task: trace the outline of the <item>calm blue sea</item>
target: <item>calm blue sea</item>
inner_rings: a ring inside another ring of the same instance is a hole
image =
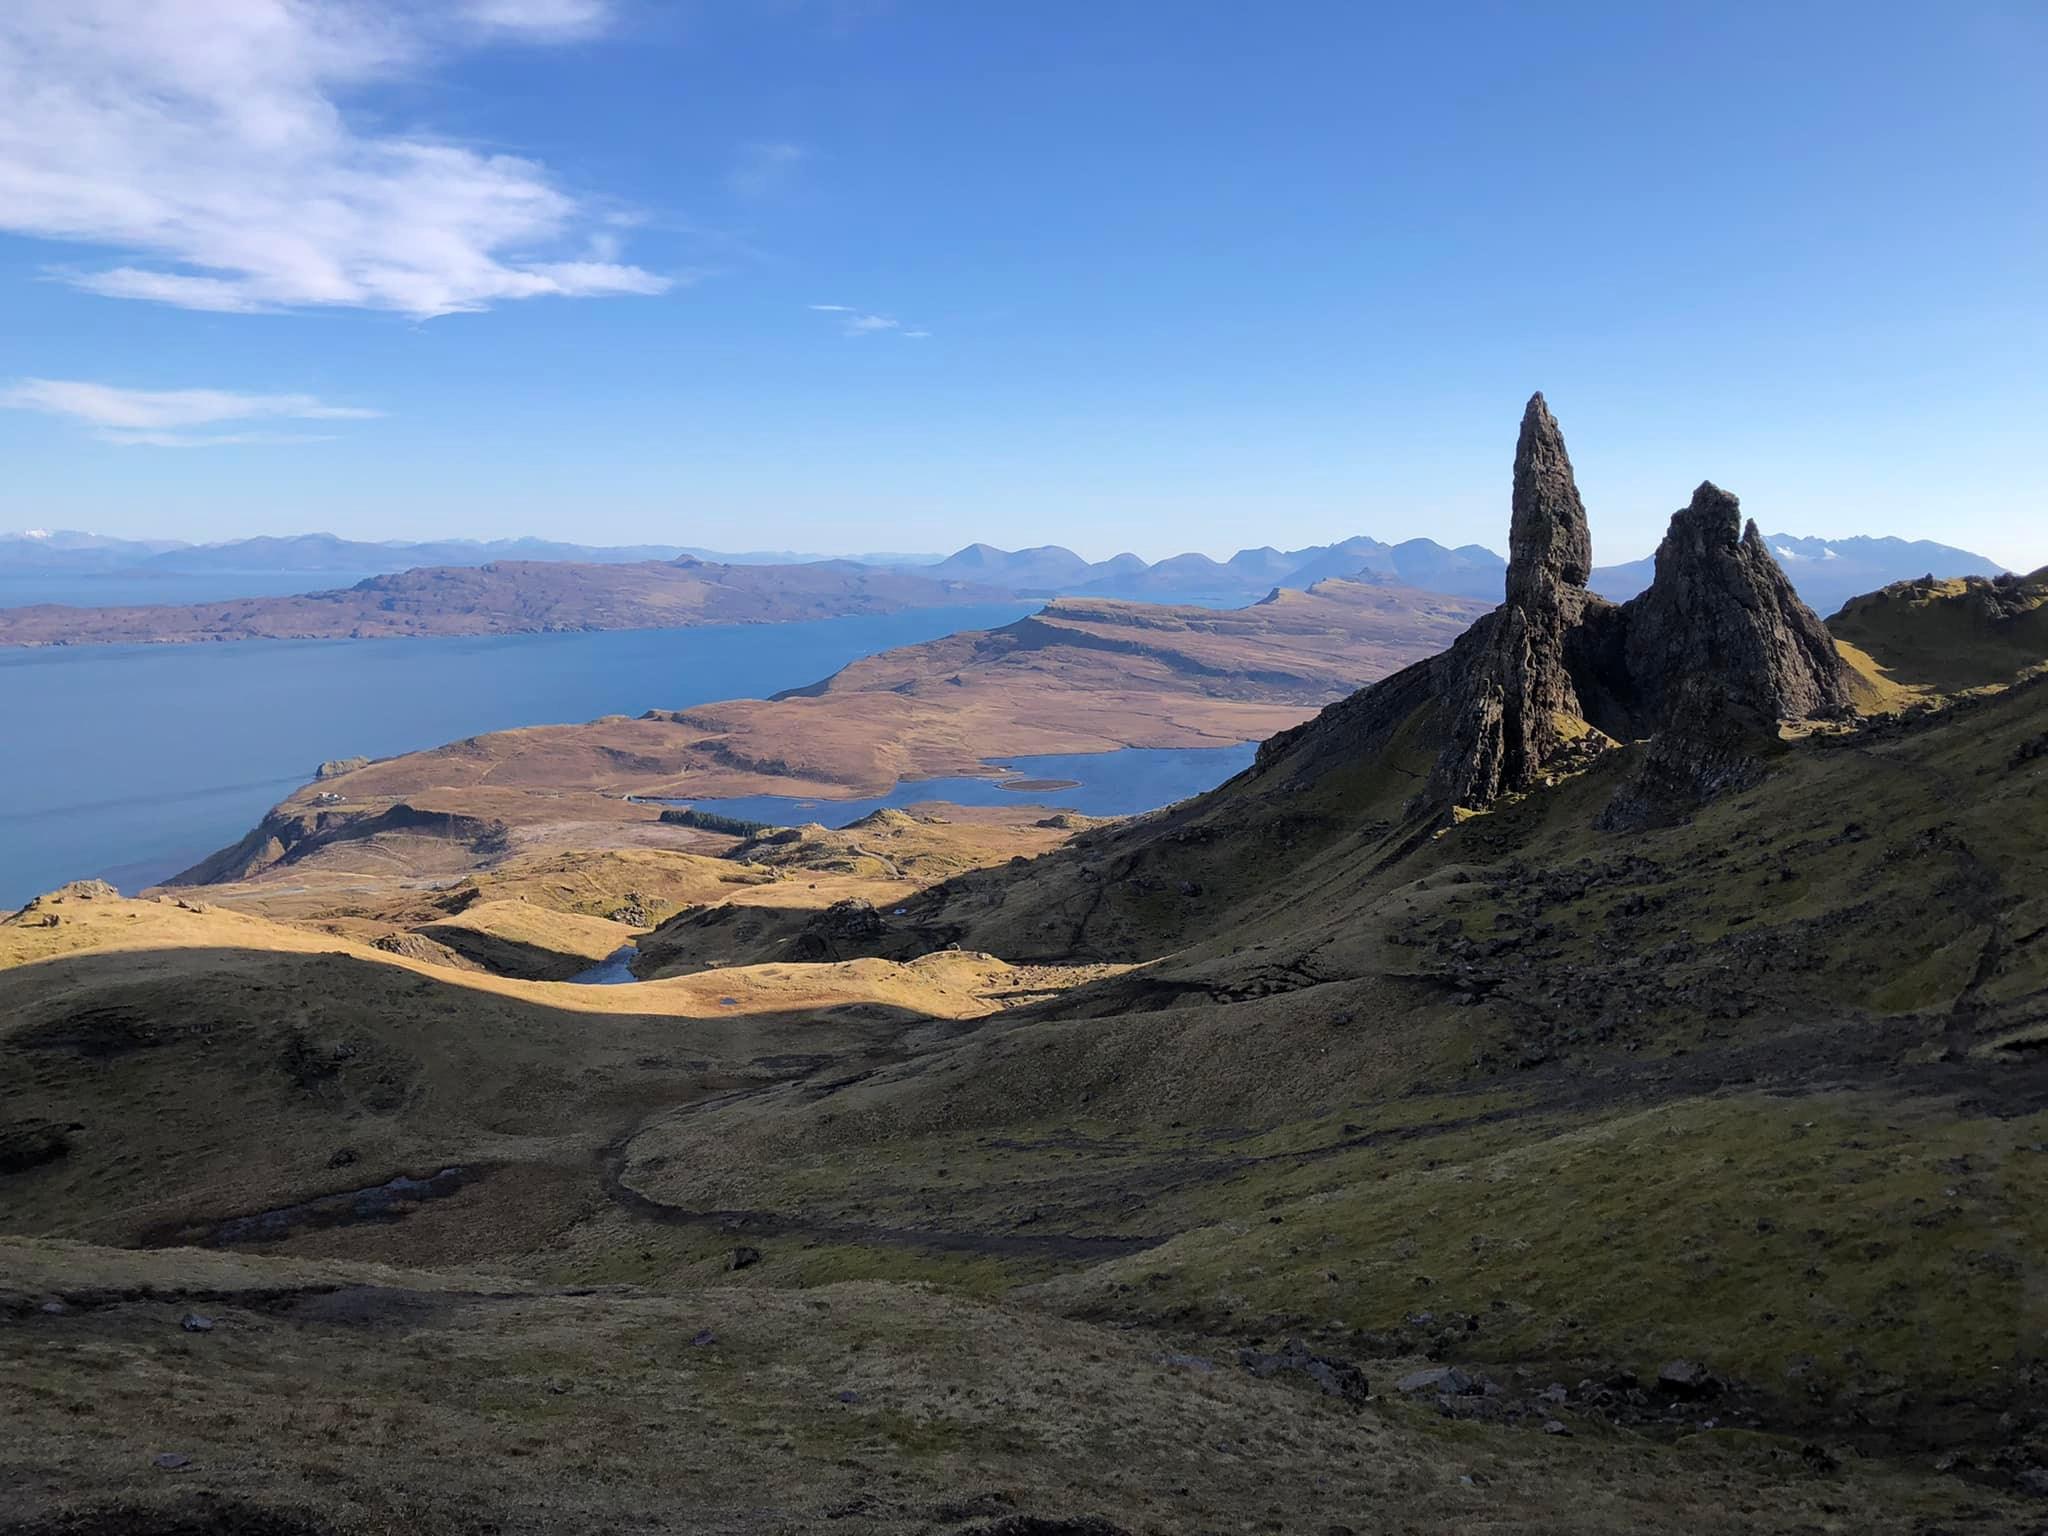
[[[174,873],[238,838],[325,759],[418,750],[487,731],[769,694],[816,681],[863,655],[960,631],[1006,624],[1039,605],[1016,603],[773,625],[420,640],[242,642],[155,646],[0,647],[0,908],[69,880],[100,876],[132,891]]]

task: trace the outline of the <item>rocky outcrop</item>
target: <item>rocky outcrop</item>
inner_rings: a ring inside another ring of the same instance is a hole
[[[1706,482],[1669,524],[1649,588],[1625,605],[1611,604],[1586,589],[1592,558],[1589,526],[1559,425],[1538,393],[1525,408],[1515,455],[1509,563],[1502,606],[1473,625],[1449,650],[1363,690],[1261,747],[1254,772],[1283,771],[1304,779],[1385,752],[1404,731],[1435,755],[1415,809],[1478,808],[1568,771],[1622,742],[1646,741],[1632,776],[1601,818],[1618,829],[1667,820],[1758,776],[1784,722],[1837,717],[1851,709],[1851,676],[1819,618],[1800,600],[1734,496]]]
[[[272,810],[259,825],[239,841],[160,883],[167,887],[195,886],[244,880],[276,865],[293,862],[341,843],[366,843],[375,838],[402,835],[460,843],[482,858],[503,854],[507,845],[507,829],[502,822],[458,813],[419,809],[400,801],[380,808],[352,807],[337,809],[314,807],[293,808],[288,802]]]
[[[1783,722],[1840,717],[1852,710],[1849,672],[1824,625],[1799,597],[1767,549],[1753,520],[1744,527],[1736,497],[1704,481],[1686,508],[1675,514],[1656,555],[1656,575],[1650,588],[1623,608],[1622,660],[1637,715],[1653,729],[1639,769],[1603,812],[1599,824],[1610,829],[1637,828],[1674,819],[1719,794],[1757,781]]]
[[[1753,520],[1744,527],[1737,498],[1709,482],[1702,482],[1686,508],[1676,513],[1654,559],[1656,573],[1650,588],[1626,605],[1625,667],[1645,716],[1666,722],[1684,718],[1701,704],[1694,682],[1709,682],[1711,713],[1738,713],[1756,724],[1837,714],[1851,702],[1847,671],[1825,626],[1798,596],[1765,545]]]

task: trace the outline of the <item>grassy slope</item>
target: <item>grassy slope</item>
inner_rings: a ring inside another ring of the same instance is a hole
[[[735,1531],[959,1532],[1008,1514],[1103,1517],[1136,1531],[1368,1529],[1396,1536],[1473,1523],[1495,1532],[1747,1532],[1761,1527],[1905,1533],[1940,1515],[1995,1530],[2018,1512],[1996,1494],[1920,1483],[1877,1468],[1820,1478],[1797,1453],[1739,1435],[1698,1434],[1676,1448],[1616,1437],[1482,1436],[1396,1403],[1362,1414],[1281,1381],[1163,1363],[1152,1340],[900,1286],[856,1283],[799,1293],[722,1285],[666,1294],[529,1292],[497,1282],[262,1260],[223,1269],[206,1255],[154,1255],[147,1264],[11,1241],[0,1245],[0,1298],[28,1306],[56,1291],[74,1298],[62,1316],[30,1312],[12,1327],[35,1351],[0,1355],[0,1379],[17,1410],[0,1450],[11,1515],[31,1516],[84,1488],[120,1516],[100,1525],[0,1525],[0,1531],[168,1533],[171,1510],[194,1522],[179,1532],[232,1531],[237,1507],[269,1510],[270,1533],[656,1530]],[[177,1318],[195,1299],[217,1323],[208,1334],[181,1333]],[[160,1451],[189,1457],[189,1469],[169,1477],[150,1464]]]
[[[1341,839],[1331,854],[1271,865],[1237,920],[1176,954],[1058,1005],[1068,1019],[994,1021],[944,1057],[887,1068],[824,1101],[779,1089],[708,1116],[659,1120],[634,1145],[633,1182],[669,1202],[806,1211],[817,1219],[1190,1237],[1048,1288],[1057,1303],[1239,1329],[1274,1314],[1398,1337],[1409,1312],[1446,1304],[1490,1319],[1468,1348],[1482,1359],[1616,1359],[1637,1367],[1691,1353],[1821,1416],[1902,1390],[1958,1394],[1998,1413],[2038,1368],[2044,1318],[2026,1276],[2043,1240],[2038,1056],[2006,1047],[2029,1034],[2048,975],[2048,768],[2021,753],[2048,725],[2048,688],[1964,710],[1950,725],[1790,753],[1763,789],[1713,807],[1691,825],[1620,842],[1584,830],[1625,761],[1463,825],[1376,877],[1358,875],[1399,831]],[[1111,932],[1140,931],[1145,917],[1076,872],[1103,852],[1087,846],[1031,871],[1050,886],[1065,878]],[[1219,844],[1178,840],[1196,821],[1153,829],[1164,874],[1224,880]],[[1318,781],[1321,810],[1374,794],[1370,774]],[[1010,917],[1028,941],[1051,896]],[[1692,1208],[1687,1231],[1663,1231],[1663,1215],[1681,1199]],[[1801,1354],[1820,1362],[1793,1391],[1783,1372]]]
[[[1972,578],[1903,582],[1851,600],[1828,623],[1838,640],[1869,656],[1887,677],[1919,689],[1947,694],[2005,682],[2024,669],[2040,666],[2048,655],[2048,568],[2022,579],[1996,581]]]

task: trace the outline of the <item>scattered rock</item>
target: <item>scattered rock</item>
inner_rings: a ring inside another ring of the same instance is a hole
[[[690,1341],[693,1346],[700,1347],[714,1345],[718,1342],[714,1331],[709,1328],[703,1328]]]
[[[726,1265],[728,1272],[743,1270],[761,1262],[762,1255],[757,1248],[747,1245],[740,1245],[733,1248],[728,1255]]]
[[[200,1333],[213,1331],[217,1325],[212,1318],[196,1313],[186,1313],[181,1321],[181,1328],[188,1333]]]
[[[163,1471],[176,1472],[188,1469],[192,1464],[192,1458],[186,1454],[174,1452],[159,1453],[153,1457],[153,1465]]]
[[[1212,1361],[1203,1357],[1183,1353],[1169,1352],[1158,1357],[1159,1363],[1170,1368],[1189,1370],[1201,1374],[1208,1374],[1213,1372],[1215,1368]]]
[[[1414,1394],[1430,1392],[1453,1396],[1481,1394],[1486,1389],[1483,1380],[1472,1376],[1456,1366],[1427,1368],[1410,1373],[1397,1381],[1396,1390],[1404,1394]]]
[[[1571,1429],[1561,1421],[1554,1419],[1548,1419],[1542,1425],[1543,1432],[1548,1435],[1568,1437],[1572,1435]]]
[[[847,1389],[839,1392],[836,1396],[840,1403],[850,1405],[858,1405],[862,1400],[861,1394],[857,1390]]]
[[[358,1160],[358,1153],[351,1147],[344,1146],[338,1149],[330,1156],[327,1165],[331,1170],[354,1165]]]
[[[1355,1404],[1363,1403],[1369,1397],[1369,1384],[1364,1372],[1352,1363],[1337,1358],[1314,1354],[1301,1339],[1291,1339],[1278,1353],[1268,1353],[1252,1348],[1242,1348],[1238,1354],[1239,1363],[1258,1377],[1267,1378],[1285,1372],[1304,1374],[1314,1381],[1322,1392]]]

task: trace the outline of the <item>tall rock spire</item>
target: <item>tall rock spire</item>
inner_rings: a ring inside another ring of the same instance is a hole
[[[1428,793],[1441,803],[1479,806],[1502,793],[1527,788],[1561,746],[1585,733],[1580,703],[1566,660],[1566,644],[1592,598],[1585,585],[1591,570],[1591,534],[1560,429],[1540,392],[1530,398],[1521,421],[1514,463],[1510,549],[1503,606],[1471,633],[1478,650],[1445,699],[1449,736],[1432,773]]]
[[[1592,567],[1589,526],[1560,428],[1539,391],[1528,400],[1520,427],[1514,463],[1507,600],[1537,598],[1544,584],[1584,589]]]

